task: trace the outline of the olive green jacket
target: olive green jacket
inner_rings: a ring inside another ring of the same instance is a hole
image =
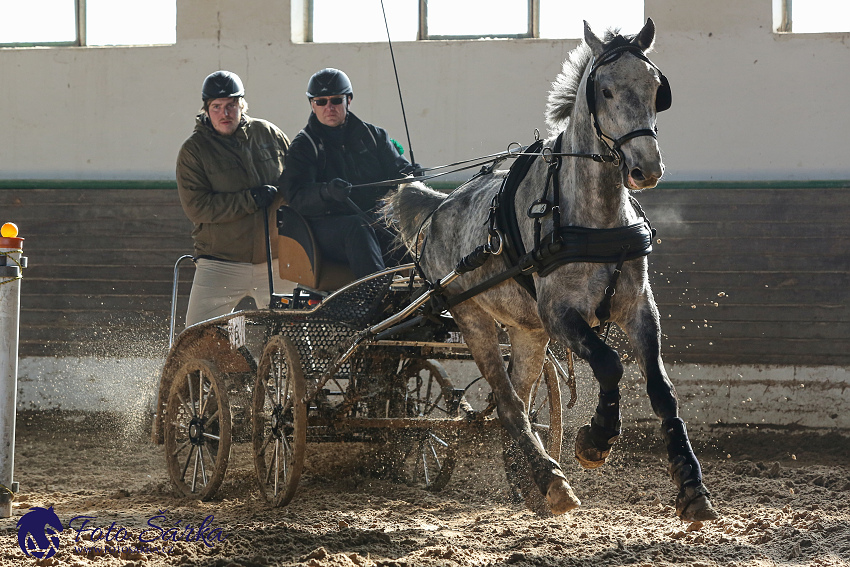
[[[248,190],[259,185],[277,185],[284,170],[284,160],[289,147],[289,138],[272,123],[243,115],[243,121],[232,136],[221,136],[214,130],[205,114],[197,116],[194,133],[183,143],[177,158],[176,175],[179,195],[185,214],[194,224],[193,236],[195,257],[204,256],[223,260],[257,264],[266,262],[266,242],[262,211],[258,209]],[[269,207],[270,233],[273,256],[277,257],[277,231],[275,227],[275,211],[284,201],[279,193],[273,204]]]

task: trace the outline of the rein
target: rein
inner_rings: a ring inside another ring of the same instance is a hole
[[[449,164],[425,168],[419,168],[418,171],[425,172],[441,170],[467,164],[472,164],[434,174],[426,175],[410,176],[389,180],[352,185],[351,189],[368,188],[386,186],[396,186],[417,181],[425,181],[466,170],[482,166],[482,170],[477,176],[482,173],[491,173],[499,163],[508,158],[518,158],[523,156],[542,157],[548,162],[556,158],[563,157],[586,158],[601,163],[611,163],[616,166],[620,164],[620,156],[616,153],[605,155],[594,153],[567,153],[555,152],[548,148],[544,148],[540,151],[532,151],[530,146],[523,150],[517,142],[512,142],[508,148],[516,146],[520,151],[509,149],[505,151],[460,161]]]

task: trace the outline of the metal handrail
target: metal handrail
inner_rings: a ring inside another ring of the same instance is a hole
[[[169,334],[169,350],[173,344],[174,338],[174,333],[178,284],[180,265],[184,260],[189,259],[194,261],[194,257],[191,255],[183,255],[175,262],[173,276],[173,282],[171,306]]]

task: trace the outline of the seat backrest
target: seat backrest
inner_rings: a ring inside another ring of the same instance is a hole
[[[279,274],[281,278],[318,291],[334,291],[355,280],[347,264],[343,264],[323,259],[321,252],[314,239],[311,227],[305,218],[289,206],[283,206],[277,212]]]

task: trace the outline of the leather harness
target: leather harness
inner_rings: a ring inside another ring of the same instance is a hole
[[[643,221],[627,226],[605,229],[597,229],[573,226],[560,226],[560,185],[558,173],[561,165],[560,149],[562,136],[559,135],[552,152],[544,195],[529,207],[529,216],[535,219],[535,246],[530,252],[525,250],[518,224],[515,206],[516,191],[536,158],[547,153],[541,151],[543,143],[540,139],[524,150],[511,167],[498,192],[492,199],[488,223],[490,238],[487,246],[481,246],[458,264],[467,266],[457,271],[470,271],[483,264],[490,255],[504,253],[508,269],[459,294],[437,300],[439,310],[448,309],[513,277],[536,301],[536,289],[532,275],[537,272],[540,277],[545,277],[564,264],[580,262],[617,264],[596,314],[602,327],[610,316],[610,304],[624,262],[646,256],[652,252],[652,240],[656,233],[636,199],[630,196],[631,203],[642,217]],[[553,214],[554,230],[540,237],[541,218]],[[553,187],[553,203],[547,199],[550,183]],[[498,250],[492,250],[494,241],[499,243]]]

